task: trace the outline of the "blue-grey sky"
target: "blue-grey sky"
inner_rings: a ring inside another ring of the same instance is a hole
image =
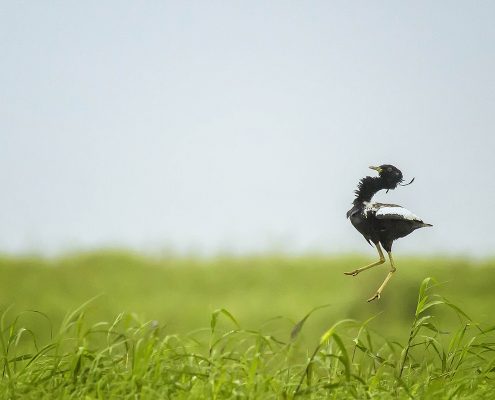
[[[120,245],[149,251],[166,248],[210,254],[225,251],[245,253],[277,249],[289,252],[373,251],[345,218],[358,179],[369,173],[368,164],[394,163],[408,179],[417,177],[412,185],[375,198],[404,205],[435,227],[416,232],[396,244],[397,252],[416,253],[494,254],[495,245],[493,208],[495,201],[493,153],[495,149],[495,3],[488,1],[351,1],[253,1],[231,2],[201,1],[112,1],[58,2],[3,2],[0,8],[0,251],[21,253],[28,251],[55,252]]]

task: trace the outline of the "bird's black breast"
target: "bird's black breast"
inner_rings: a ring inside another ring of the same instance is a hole
[[[364,207],[355,206],[347,212],[347,215],[350,220],[351,224],[360,232],[369,243],[370,241],[377,242],[379,237],[375,234],[373,227],[374,225],[373,220],[377,220],[376,219],[364,213]]]
[[[361,212],[362,211],[362,207],[354,205],[346,214],[346,217],[349,218],[350,218],[357,213]]]

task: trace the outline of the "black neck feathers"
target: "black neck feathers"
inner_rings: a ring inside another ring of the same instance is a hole
[[[375,193],[387,187],[386,181],[380,177],[372,177],[368,176],[361,179],[356,190],[355,191],[356,197],[353,202],[354,205],[358,205],[364,202],[370,202]]]

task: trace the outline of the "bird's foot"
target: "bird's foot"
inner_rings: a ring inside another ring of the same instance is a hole
[[[380,299],[381,295],[380,291],[379,293],[378,291],[376,294],[367,300],[367,302],[371,302],[376,299]]]
[[[344,272],[345,275],[354,276],[356,276],[362,271],[356,270],[348,272]]]

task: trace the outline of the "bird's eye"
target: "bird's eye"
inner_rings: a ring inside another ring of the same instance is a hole
[[[387,169],[388,172],[391,172],[392,170],[391,166],[390,168],[389,166]]]

